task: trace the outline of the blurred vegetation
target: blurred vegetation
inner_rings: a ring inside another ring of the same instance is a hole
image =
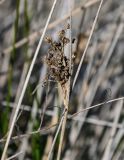
[[[40,30],[44,26],[51,8],[53,1],[15,0],[17,1],[12,0],[1,3],[0,5],[0,36],[1,45],[0,43],[0,81],[0,139],[7,135],[7,133],[10,123],[11,113],[13,113],[15,105],[18,101],[30,63],[35,52],[41,34]],[[108,100],[123,96],[124,94],[123,80],[124,70],[123,62],[124,56],[124,30],[120,35],[113,49],[110,58],[108,54],[111,48],[120,24],[123,23],[122,8],[124,8],[123,0],[114,0],[112,1],[105,1],[101,11],[97,26],[92,39],[74,89],[71,93],[69,108],[69,114],[72,114],[90,106]],[[42,134],[40,133],[33,134],[19,139],[19,135],[20,135],[36,131],[39,127],[43,110],[45,113],[41,128],[55,124],[60,121],[63,109],[62,95],[56,83],[50,81],[49,86],[41,87],[46,74],[46,65],[43,64],[43,58],[48,52],[49,45],[43,42],[31,76],[26,91],[23,101],[22,106],[23,109],[19,111],[19,117],[16,123],[12,136],[18,136],[18,139],[11,141],[8,152],[8,156],[12,156],[22,148],[24,154],[19,155],[18,159],[47,160],[45,158],[48,154],[57,129],[57,127],[53,127]],[[81,160],[81,159],[90,160],[97,160],[102,159],[103,156],[112,131],[113,123],[117,114],[116,108],[121,105],[118,103],[114,102],[109,104],[104,103],[103,107],[99,107],[89,111],[81,113],[77,119],[69,119],[67,122],[66,131],[63,146],[62,159]],[[93,5],[87,7],[80,10],[80,7],[88,1],[77,0],[74,4],[74,12],[78,7],[80,11],[72,17],[72,37],[76,39],[72,47],[75,57],[74,62],[73,73],[71,77],[73,82],[74,77],[88,38],[98,6],[97,2]],[[120,154],[118,160],[121,160],[124,154],[124,146],[122,129],[116,129],[112,143],[114,147],[114,152],[111,151],[113,160]],[[59,1],[52,17],[52,22],[57,20],[63,18],[64,14],[68,15],[69,8],[66,1]],[[45,33],[52,36],[57,41],[57,32],[62,29],[68,21],[67,19],[60,24],[55,24]],[[21,46],[17,47],[17,42],[21,41],[25,37],[29,38],[33,32],[37,33],[29,40]],[[57,139],[53,153],[53,159],[56,159],[60,138],[60,134]],[[123,125],[124,109],[122,109],[117,123],[122,127]],[[0,157],[2,154],[4,143],[0,141]],[[31,94],[39,83],[41,83],[35,94]],[[9,46],[13,47],[11,51],[5,51]],[[26,142],[24,147],[24,141]]]

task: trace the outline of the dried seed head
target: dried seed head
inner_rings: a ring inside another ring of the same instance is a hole
[[[46,42],[51,44],[52,42],[52,38],[50,36],[46,36],[45,40]]]
[[[64,85],[68,80],[70,76],[69,67],[69,59],[65,56],[63,50],[64,52],[64,49],[65,45],[69,43],[70,42],[69,38],[68,38],[65,36],[66,32],[65,30],[61,30],[58,34],[59,38],[59,42],[54,41],[53,42],[51,37],[46,37],[46,42],[50,44],[50,47],[47,54],[45,58],[45,63],[47,64],[49,73],[48,72],[49,76],[50,77],[54,79],[54,80],[58,82],[62,85]],[[67,29],[71,28],[70,27],[69,23],[66,28]]]
[[[58,32],[58,35],[60,39],[64,38],[65,34],[65,30],[62,30]]]
[[[69,43],[70,41],[68,38],[64,37],[63,42],[65,45]]]

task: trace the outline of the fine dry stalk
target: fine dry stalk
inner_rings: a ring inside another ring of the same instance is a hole
[[[61,155],[62,147],[64,136],[65,130],[67,119],[68,111],[69,103],[69,99],[70,87],[69,83],[70,82],[66,83],[64,87],[62,89],[64,97],[63,100],[64,105],[65,109],[64,119],[63,120],[61,133],[60,137],[59,150],[58,148],[57,160],[60,160]]]
[[[72,88],[73,89],[77,80],[81,67],[85,56],[90,43],[93,33],[95,29],[96,24],[98,19],[99,14],[104,0],[101,0],[101,1],[98,8],[94,21],[92,27],[88,40],[86,46],[82,55],[81,60],[80,62],[75,76],[74,79],[73,83]]]
[[[103,107],[104,104],[106,103],[106,104],[119,101],[122,100],[124,100],[124,97],[121,97],[117,98],[104,102],[94,105],[82,110],[71,115],[67,115],[69,116],[66,118],[71,119],[72,119],[76,121],[84,121],[80,119],[80,115],[79,118],[77,115],[87,110],[90,110],[97,107]],[[58,125],[58,123],[54,123],[56,124],[53,124],[47,127],[41,129],[40,131],[38,130],[28,133],[19,135],[20,136],[11,137],[11,140],[15,140],[21,138],[28,137],[35,134],[40,133],[40,134],[44,133],[43,134],[52,128]],[[101,120],[92,118],[86,118],[88,119],[84,120],[85,121],[88,123],[89,123],[101,126],[113,127],[113,123],[106,121]],[[123,129],[123,125],[122,125],[119,123],[118,122],[117,128],[122,129]],[[0,138],[0,143],[2,143],[6,141],[5,137],[4,139],[3,137],[1,140]],[[29,111],[31,110],[27,107],[29,106],[25,106],[25,110],[28,111]],[[46,113],[46,114],[51,116],[53,116],[53,114],[49,114],[49,113],[47,114],[48,110]],[[15,105],[14,103],[13,107]],[[24,107],[23,105],[22,108]]]
[[[62,128],[60,137],[59,150],[58,148],[57,160],[60,160],[61,155],[62,147],[64,136],[67,119],[68,113],[69,104],[70,90],[71,81],[71,77],[70,77],[68,82],[66,83],[62,89],[64,96],[63,101],[65,109],[65,113],[62,125]],[[70,29],[69,36],[70,40],[69,49],[69,54],[70,64],[69,69],[71,74],[72,70],[72,42],[71,44],[72,40],[72,10],[71,1],[69,1],[69,4],[70,8],[69,6],[70,18],[69,16],[70,24]]]

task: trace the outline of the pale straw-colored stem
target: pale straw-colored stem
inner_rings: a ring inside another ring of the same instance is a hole
[[[64,119],[62,124],[62,128],[60,137],[59,150],[58,148],[57,160],[60,160],[62,149],[63,142],[65,131],[67,119],[68,113],[69,104],[70,90],[71,82],[71,78],[70,76],[69,80],[65,86],[64,87],[66,88],[63,88],[64,96],[63,103],[64,101],[64,106],[66,110],[65,111]],[[70,24],[70,28],[69,37],[70,41],[69,46],[69,56],[70,62],[69,66],[70,64],[69,69],[71,74],[72,70],[72,10],[73,6],[70,4],[74,2],[70,1],[72,0],[68,0],[69,4],[67,5],[71,7],[69,7],[70,18],[69,16]]]

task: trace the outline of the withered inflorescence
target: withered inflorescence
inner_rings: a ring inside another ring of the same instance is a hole
[[[59,31],[58,35],[59,39],[58,42],[54,41],[53,41],[51,37],[46,37],[46,39],[45,39],[48,44],[50,44],[50,49],[49,47],[48,52],[44,59],[44,60],[48,67],[48,71],[46,79],[47,81],[50,77],[51,78],[58,82],[62,85],[64,85],[68,80],[70,76],[69,59],[65,56],[64,51],[65,44],[66,45],[70,42],[69,37],[68,39],[65,35],[66,33],[66,29],[68,29],[69,29],[69,25],[68,24],[67,28],[63,30]]]

